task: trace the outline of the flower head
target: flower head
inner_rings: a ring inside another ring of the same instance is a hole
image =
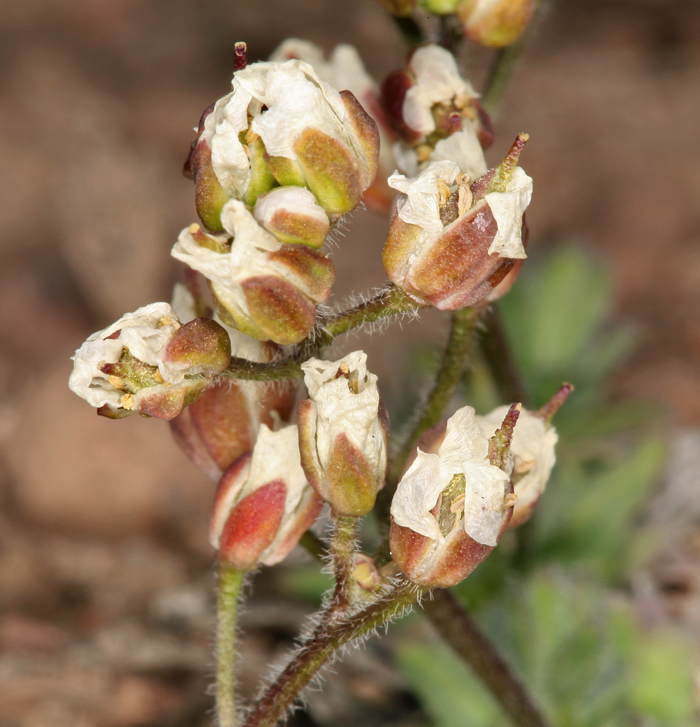
[[[494,453],[494,439],[489,439],[479,425],[472,407],[464,407],[448,420],[444,439],[436,454],[419,451],[416,458],[399,483],[391,505],[392,526],[391,533],[391,556],[410,579],[422,585],[446,587],[461,581],[488,555],[501,537],[511,516],[513,500],[510,479],[512,460],[507,453],[507,442],[517,415],[517,409],[512,409],[501,428],[506,433],[505,444],[496,442],[501,448],[497,457]]]
[[[232,92],[218,101],[203,119],[199,136],[188,162],[188,171],[197,184],[200,176],[209,189],[218,189],[204,200],[204,208],[209,200],[220,210],[225,199],[238,199],[253,207],[258,196],[278,185],[308,187],[328,215],[339,215],[351,211],[357,204],[363,191],[370,186],[376,173],[378,146],[377,127],[350,91],[340,93],[321,80],[309,64],[296,59],[282,63],[256,63],[234,73]],[[204,222],[211,231],[219,231],[220,227]]]
[[[310,398],[300,403],[298,416],[300,437],[301,461],[310,483],[324,500],[329,501],[338,515],[361,516],[367,514],[373,507],[378,490],[383,487],[387,463],[387,438],[388,422],[377,386],[377,377],[366,370],[366,353],[356,351],[334,362],[311,359],[302,365]]]
[[[226,470],[217,488],[210,532],[211,545],[218,551],[220,558],[239,570],[251,570],[259,564],[273,565],[283,560],[320,513],[322,503],[307,482],[299,461],[298,435],[296,426],[286,426],[275,433],[262,424],[253,451],[242,455]]]
[[[233,199],[224,206],[221,217],[224,228],[230,236],[209,236],[195,224],[182,231],[172,251],[172,256],[203,274],[209,281],[218,306],[219,315],[228,323],[249,336],[261,340],[270,340],[283,345],[296,343],[308,336],[315,322],[316,305],[328,299],[335,276],[333,264],[327,257],[303,244],[283,244],[261,226],[242,202]]]
[[[90,336],[73,357],[74,368],[69,380],[69,387],[107,417],[121,417],[136,412],[170,420],[199,396],[210,383],[212,377],[225,369],[230,359],[230,342],[226,331],[213,320],[199,318],[182,325],[168,303],[156,303],[127,314],[111,326]]]
[[[432,161],[417,177],[411,178],[396,174],[389,178],[389,184],[400,192],[383,253],[384,267],[390,279],[418,302],[449,310],[463,308],[484,299],[505,277],[517,260],[526,257],[523,241],[523,214],[532,196],[532,180],[519,167],[509,170],[507,181],[499,189],[487,180],[495,178],[493,171],[474,181],[453,161]]]

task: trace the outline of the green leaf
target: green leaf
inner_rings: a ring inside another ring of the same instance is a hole
[[[414,641],[406,641],[397,645],[395,655],[400,669],[425,710],[432,719],[435,727],[499,727],[505,723],[502,713],[485,690],[461,660],[446,647],[439,644],[426,644]]]

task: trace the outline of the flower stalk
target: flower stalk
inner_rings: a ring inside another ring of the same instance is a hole
[[[235,683],[235,674],[237,643],[237,627],[238,605],[244,572],[233,568],[225,562],[220,562],[219,569],[217,615],[216,674],[216,710],[219,727],[238,727],[236,704]]]

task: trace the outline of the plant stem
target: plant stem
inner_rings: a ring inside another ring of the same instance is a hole
[[[359,637],[365,636],[392,618],[403,613],[405,609],[413,604],[421,592],[412,584],[403,584],[359,613],[343,621],[339,621],[325,629],[323,623],[302,646],[294,658],[277,679],[265,692],[249,714],[243,727],[273,727],[284,715],[301,691],[336,650],[345,644]]]
[[[338,336],[362,325],[405,313],[418,310],[421,306],[393,285],[389,285],[372,298],[347,310],[319,319],[310,336],[290,355],[282,359],[268,363],[260,363],[241,358],[232,358],[228,368],[220,375],[236,379],[265,381],[284,380],[302,378],[301,364],[313,356],[317,355]]]
[[[445,642],[451,646],[457,654],[465,660],[488,689],[516,727],[549,727],[549,723],[534,704],[526,690],[505,661],[498,653],[490,642],[482,633],[471,617],[447,590],[435,589],[431,599],[426,599],[424,606],[425,612]]]
[[[349,590],[352,580],[353,558],[355,550],[355,542],[359,518],[336,515],[332,510],[331,515],[335,526],[331,542],[330,550],[333,560],[334,571],[336,582],[333,598],[329,609],[328,616],[333,617],[346,610],[350,606],[349,595]]]
[[[421,435],[440,421],[456,389],[465,367],[467,354],[472,343],[480,315],[478,310],[467,308],[453,313],[448,341],[439,372],[418,420],[391,461],[389,467],[386,486],[379,494],[382,501],[391,498],[405,466],[406,461]]]
[[[525,33],[511,45],[501,49],[495,54],[481,97],[481,102],[484,108],[493,119],[497,118],[505,92],[510,82],[515,67],[523,52],[530,34],[535,23],[539,8],[544,4],[545,0],[537,0],[537,9]]]
[[[480,341],[481,347],[488,366],[500,395],[504,403],[522,403],[525,408],[532,408],[531,398],[518,369],[505,331],[497,307],[493,306],[484,318],[486,330]]]
[[[217,660],[216,679],[216,709],[219,727],[234,727],[238,724],[235,699],[235,670],[238,602],[244,571],[237,570],[222,562],[219,567],[217,622],[217,639],[216,656]]]

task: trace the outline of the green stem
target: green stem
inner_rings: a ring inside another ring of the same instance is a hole
[[[273,727],[285,714],[300,692],[338,648],[357,638],[368,635],[374,630],[394,617],[400,615],[419,598],[420,591],[412,584],[403,584],[359,613],[327,628],[322,624],[302,646],[294,658],[277,679],[265,692],[249,714],[243,727]]]
[[[227,377],[244,380],[272,381],[302,378],[301,364],[331,344],[336,337],[360,326],[387,318],[418,310],[421,306],[393,285],[389,285],[374,297],[350,309],[319,319],[314,329],[308,338],[298,346],[294,353],[282,359],[268,363],[260,363],[241,358],[232,358],[228,367],[221,375]]]
[[[503,403],[522,403],[525,408],[532,408],[531,398],[518,369],[505,331],[497,307],[493,306],[484,319],[486,330],[480,341],[482,351]]]
[[[471,617],[456,600],[449,591],[438,589],[432,593],[432,599],[426,599],[424,606],[425,612],[443,639],[474,671],[517,727],[549,727],[549,723],[534,704],[530,696],[508,665],[481,631]]]
[[[440,422],[447,406],[452,398],[465,368],[467,355],[472,343],[479,319],[480,312],[470,307],[453,313],[448,341],[439,372],[418,420],[404,440],[398,451],[392,459],[389,466],[386,487],[379,493],[382,501],[390,500],[410,454],[422,434]]]
[[[333,559],[334,572],[336,580],[335,590],[328,614],[332,617],[347,610],[350,605],[349,591],[352,580],[353,560],[355,549],[355,542],[359,518],[337,515],[332,511],[331,515],[335,525],[331,543],[330,551]]]
[[[537,0],[537,9],[525,33],[511,45],[501,49],[495,54],[481,97],[481,102],[484,108],[493,119],[497,118],[505,93],[510,82],[514,69],[522,55],[535,22],[539,8],[543,5],[545,0]]]
[[[225,563],[220,563],[219,571],[217,621],[217,636],[216,657],[217,661],[216,678],[216,709],[219,727],[234,727],[238,724],[235,699],[235,670],[238,603],[244,572],[233,568]]]

